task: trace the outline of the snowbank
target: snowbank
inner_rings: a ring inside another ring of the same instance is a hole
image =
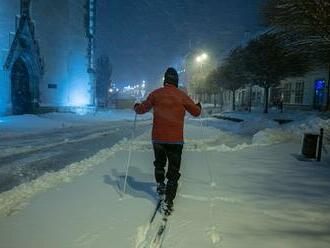
[[[310,117],[305,120],[302,120],[286,126],[285,129],[286,130],[302,137],[304,133],[320,133],[320,129],[322,128],[324,129],[325,141],[328,144],[330,144],[330,119],[322,119],[318,117]]]
[[[289,142],[297,142],[301,141],[305,133],[314,133],[319,134],[322,127],[324,130],[324,144],[329,146],[330,142],[330,119],[325,120],[320,118],[316,116],[311,116],[304,120],[299,120],[289,124],[283,126],[278,128],[268,128],[257,133],[253,137],[252,144],[265,144],[269,145],[278,143]]]
[[[270,145],[280,143],[295,141],[298,141],[297,136],[291,133],[283,131],[282,129],[273,129],[267,128],[267,129],[260,131],[253,136],[252,142],[253,144],[262,145]]]

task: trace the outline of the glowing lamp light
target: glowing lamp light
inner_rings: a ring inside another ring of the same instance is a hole
[[[109,90],[110,93],[113,93],[113,89],[111,87]]]
[[[316,90],[321,90],[325,88],[325,80],[316,80],[314,86]]]
[[[209,56],[205,53],[201,54],[201,55],[196,57],[196,62],[200,63],[207,59],[208,57]]]
[[[89,100],[88,97],[81,95],[76,95],[72,97],[71,104],[73,106],[81,106],[79,107],[85,106],[89,104]]]
[[[89,103],[89,96],[87,88],[86,91],[84,89],[80,88],[76,88],[72,90],[70,96],[70,105],[76,107],[80,107],[87,106]]]

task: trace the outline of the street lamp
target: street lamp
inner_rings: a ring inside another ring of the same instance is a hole
[[[200,63],[204,61],[208,58],[208,55],[205,53],[202,54],[196,57],[196,62]]]
[[[201,56],[202,60],[206,60],[208,57],[209,56],[205,53],[204,52]]]
[[[208,55],[206,53],[202,53],[202,54],[196,57],[196,62],[200,64],[200,70],[202,70],[203,66],[203,62],[208,59]]]

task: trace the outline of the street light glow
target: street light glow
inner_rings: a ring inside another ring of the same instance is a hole
[[[205,53],[204,52],[201,56],[202,59],[205,60],[208,58],[208,55]]]
[[[200,63],[204,61],[208,58],[208,55],[205,53],[202,54],[196,57],[196,62]]]

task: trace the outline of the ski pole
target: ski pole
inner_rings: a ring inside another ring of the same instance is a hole
[[[210,164],[207,158],[207,156],[205,156],[206,161],[208,169],[208,171],[210,179],[211,186],[214,187],[215,185],[215,181],[214,183],[213,178]],[[205,139],[205,136],[203,123],[202,116],[203,110],[202,108],[200,118],[200,122],[201,128],[202,138]]]
[[[126,170],[126,172],[124,184],[123,193],[126,194],[126,189],[128,174],[129,169],[131,161],[132,149],[132,143],[135,137],[136,122],[137,118],[137,114],[135,112],[135,116],[133,126],[131,141],[129,143],[129,151],[127,163]]]

